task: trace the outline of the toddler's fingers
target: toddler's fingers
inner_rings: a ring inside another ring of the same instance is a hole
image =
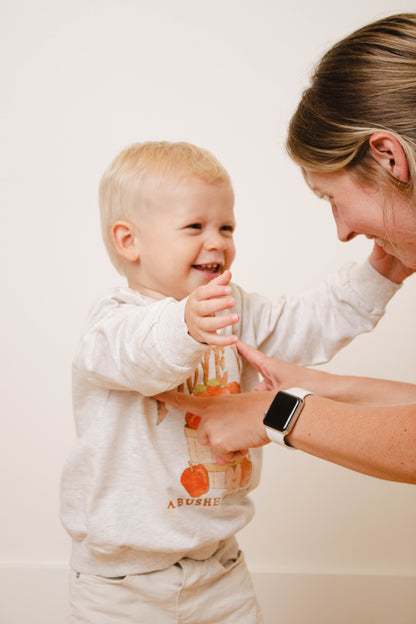
[[[211,346],[216,346],[223,347],[233,345],[238,342],[238,336],[234,335],[223,336],[214,332],[212,333],[206,333],[204,336],[203,342]]]
[[[215,283],[225,285],[229,284],[231,280],[232,276],[231,271],[227,269],[221,274],[212,280],[211,281],[210,283]]]
[[[207,284],[198,288],[195,294],[198,300],[209,299],[215,297],[220,297],[228,295],[231,293],[231,289],[229,285],[231,278],[231,273],[228,269],[220,275],[214,278]]]
[[[194,311],[198,316],[203,317],[207,317],[213,315],[218,312],[232,308],[235,306],[235,302],[233,298],[229,297],[223,297],[225,298],[209,299],[205,299],[202,301],[195,302],[193,307]]]
[[[231,288],[228,286],[213,284],[211,282],[209,284],[200,287],[195,291],[194,296],[197,301],[209,300],[215,298],[219,298],[228,296],[231,292]]]
[[[199,319],[198,325],[201,331],[207,333],[211,333],[229,326],[236,324],[239,320],[238,314],[233,314],[217,316],[207,316]]]

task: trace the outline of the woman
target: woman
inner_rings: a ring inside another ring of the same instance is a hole
[[[336,45],[323,57],[313,77],[311,87],[305,91],[290,125],[287,146],[290,155],[301,167],[306,180],[315,193],[330,202],[340,241],[348,241],[361,234],[374,240],[373,265],[399,283],[416,269],[416,14],[401,14],[377,21],[359,30]],[[246,345],[240,344],[239,350],[263,375],[262,392],[206,399],[173,393],[163,394],[163,400],[203,416],[198,432],[200,443],[213,445],[224,462],[243,453],[244,449],[265,444],[274,433],[273,426],[266,429],[263,423],[264,413],[269,409],[278,389],[300,386],[315,394],[304,396],[302,412],[284,439],[286,444],[327,460],[376,477],[416,484],[416,385],[390,381],[339,376],[300,367],[267,357]]]

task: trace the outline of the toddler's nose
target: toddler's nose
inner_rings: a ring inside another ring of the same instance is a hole
[[[224,239],[219,232],[208,236],[205,243],[205,246],[207,250],[224,250],[226,247],[226,243]]]

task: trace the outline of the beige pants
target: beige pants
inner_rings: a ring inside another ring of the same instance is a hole
[[[239,549],[234,538],[222,543],[218,551],[209,560],[197,561],[186,558],[165,570],[113,579],[96,576],[80,574],[76,572],[71,572],[71,604],[69,624],[262,624],[263,621],[243,554]]]

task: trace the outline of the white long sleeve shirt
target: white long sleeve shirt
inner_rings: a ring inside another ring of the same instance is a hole
[[[178,302],[170,298],[156,301],[128,288],[115,288],[96,304],[89,315],[73,364],[73,404],[77,438],[74,448],[64,467],[61,490],[61,514],[63,523],[72,539],[72,567],[81,572],[112,577],[164,569],[184,557],[203,559],[214,554],[220,541],[234,534],[248,523],[254,512],[248,492],[258,485],[261,467],[261,449],[252,449],[245,460],[222,467],[217,466],[209,448],[197,444],[195,418],[175,408],[167,407],[151,398],[155,393],[179,387],[188,392],[205,395],[250,390],[257,380],[257,373],[239,357],[235,347],[213,348],[202,345],[189,336],[184,319],[185,300]],[[273,302],[256,294],[249,294],[232,284],[232,293],[241,322],[225,330],[237,333],[242,340],[259,348],[268,355],[307,365],[325,362],[356,335],[372,329],[384,313],[385,305],[399,287],[380,275],[367,262],[362,265],[348,265],[321,286],[298,297],[280,298]]]

